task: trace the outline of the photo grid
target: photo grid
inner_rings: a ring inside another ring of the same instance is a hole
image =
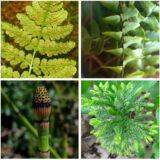
[[[120,1],[106,0],[98,1],[94,0],[90,1],[84,0],[42,0],[36,1],[1,0],[1,110],[1,159],[31,159],[40,158],[51,159],[123,159],[160,159],[160,149],[159,138],[160,136],[159,91],[160,35],[160,1],[156,0],[136,1]]]

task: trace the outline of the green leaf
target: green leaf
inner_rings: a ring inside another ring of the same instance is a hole
[[[118,134],[117,134],[114,140],[116,145],[119,145],[121,141],[121,136]]]
[[[104,36],[102,36],[98,38],[93,42],[95,42],[94,49],[94,50],[96,54],[97,55],[101,54],[103,52],[105,39]]]
[[[94,20],[92,20],[91,23],[91,35],[94,39],[95,38],[100,36],[100,30],[98,25],[96,21]]]
[[[152,29],[158,32],[159,28],[159,23],[155,16],[150,16],[152,17],[146,17],[143,22],[144,23],[148,24],[150,27]]]
[[[148,1],[147,0],[147,4],[146,1],[141,1],[139,2],[144,11],[147,17],[148,16],[152,13],[152,12],[155,7],[156,7],[152,2]]]
[[[115,26],[119,25],[120,23],[120,16],[118,15],[112,15],[114,16],[109,16],[102,19],[104,23],[105,22],[107,24],[109,24]]]
[[[121,16],[122,20],[123,21],[124,21],[132,17],[136,17],[138,15],[138,11],[134,8],[123,7],[122,9],[122,13],[123,12]]]
[[[159,64],[159,55],[150,55],[146,56],[146,58],[144,60],[144,64],[147,65],[155,65]]]
[[[155,42],[147,41],[146,43],[145,41],[143,53],[145,54],[149,54],[153,52],[159,51],[159,42]]]
[[[157,108],[156,113],[156,121],[157,125],[160,125],[159,114],[159,108]]]
[[[111,115],[116,115],[116,111],[112,108],[111,107],[107,107],[107,112]]]
[[[155,155],[155,158],[158,159],[159,159],[159,143],[157,143],[155,142],[152,147],[152,151]]]
[[[131,35],[144,38],[145,40],[146,36],[144,30],[142,27],[139,27],[134,30],[130,31]]]
[[[141,146],[139,149],[139,152],[136,152],[136,156],[139,158],[144,158],[146,155],[146,151],[143,146],[143,149]]]
[[[144,76],[144,72],[141,71],[137,71],[130,74],[128,74],[124,77],[127,78],[142,78]]]
[[[154,13],[159,14],[160,6],[156,6],[153,10]]]
[[[135,49],[125,48],[124,51],[126,55],[131,56],[142,56],[143,54],[142,53],[142,49],[141,48]]]
[[[124,35],[129,32],[129,31],[134,30],[140,26],[140,24],[135,22],[125,22],[124,25],[124,29],[123,27],[122,31]]]
[[[85,94],[88,90],[92,81],[82,81],[81,84],[81,94]]]
[[[120,40],[122,36],[122,32],[114,32],[108,31],[110,32],[102,32],[102,34],[108,37],[110,37],[116,40]]]
[[[117,1],[101,1],[100,3],[105,7],[110,10],[114,12],[118,12],[118,10],[119,2]]]
[[[112,53],[112,54],[117,56],[120,57],[122,56],[123,50],[122,48],[118,48],[118,49],[104,50],[104,52]]]
[[[84,53],[88,53],[90,51],[92,42],[92,39],[87,30],[85,27],[82,27],[82,49]]]
[[[147,30],[145,32],[147,38],[152,41],[159,41],[159,36],[160,32]]]
[[[134,139],[133,146],[133,150],[136,152],[140,151],[139,150],[139,146],[137,141],[135,140]]]
[[[123,65],[124,67],[129,63],[138,59],[144,58],[144,56],[129,56],[125,58],[123,62]]]
[[[134,81],[131,83],[135,86],[134,87],[138,86],[136,87],[141,87],[144,89],[141,91],[146,91],[146,90],[150,92],[151,93],[150,90],[151,88],[155,88],[155,86],[154,85],[158,82],[153,80],[151,81]],[[152,95],[153,94],[151,94],[151,95]]]
[[[136,37],[128,36],[124,36],[124,48],[126,48],[132,45],[133,44],[137,43],[141,43],[142,39],[141,37]]]
[[[119,74],[122,72],[122,66],[114,66],[116,67],[108,66],[104,66],[101,68],[106,68],[111,70]]]
[[[159,72],[159,68],[156,68],[152,66],[147,66],[146,68],[145,66],[145,70],[144,68],[146,76],[154,76],[155,74],[155,73]]]

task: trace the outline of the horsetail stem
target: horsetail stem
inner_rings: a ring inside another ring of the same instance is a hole
[[[49,158],[50,155],[49,150],[49,118],[51,111],[50,99],[47,91],[45,87],[41,84],[39,85],[38,85],[33,95],[33,109],[36,119],[37,126],[38,132],[38,150],[39,158]]]

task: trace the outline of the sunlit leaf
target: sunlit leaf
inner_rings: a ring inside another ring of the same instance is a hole
[[[125,22],[124,24],[124,28],[122,30],[123,34],[125,34],[132,30],[133,30],[139,27],[141,25],[139,23],[133,22]]]
[[[127,78],[142,78],[144,76],[144,72],[141,71],[137,71],[130,74],[128,74],[124,77]]]
[[[147,65],[155,65],[159,64],[159,55],[150,55],[146,56],[146,57],[144,61],[144,64]]]
[[[102,19],[105,23],[112,25],[115,25],[113,26],[118,25],[120,24],[120,16],[118,15],[112,15],[114,16],[109,16]]]
[[[144,58],[144,56],[129,56],[125,58],[123,62],[123,65],[124,67],[129,63],[138,59]]]
[[[137,43],[141,43],[142,39],[141,37],[134,37],[128,36],[124,36],[124,48],[126,48],[132,45],[133,44]]]
[[[106,68],[111,70],[119,74],[122,72],[122,66],[114,66],[116,67],[108,66],[104,66],[101,68]]]
[[[117,1],[101,1],[101,4],[108,9],[112,11],[117,12],[118,10],[119,2]]]
[[[149,54],[153,52],[159,51],[160,44],[158,43],[160,42],[152,41],[154,42],[150,41],[146,41],[148,42],[145,42],[143,52],[145,54]]]
[[[133,8],[123,7],[122,10],[122,16],[121,14],[122,21],[124,21],[130,18],[138,15],[138,11],[137,10]]]
[[[143,56],[142,51],[144,51],[140,48],[136,49],[125,48],[124,51],[125,54],[129,56]]]
[[[123,50],[122,48],[118,48],[118,49],[104,50],[104,51],[108,53],[112,53],[112,54],[117,56],[120,57],[122,56]]]
[[[120,40],[122,36],[122,32],[112,32],[108,31],[110,32],[102,32],[102,34],[108,37],[110,37],[116,40]]]

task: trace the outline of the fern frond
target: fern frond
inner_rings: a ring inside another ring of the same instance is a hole
[[[43,36],[45,40],[49,39],[54,40],[61,40],[59,39],[64,38],[71,33],[73,29],[73,25],[71,24],[64,26],[60,26],[54,25],[49,27],[45,27],[42,32]]]
[[[12,71],[14,70],[10,67],[7,68],[6,66],[2,65],[1,68],[1,77],[10,78],[20,78],[20,75],[18,71]]]
[[[74,66],[76,65],[75,61],[67,59],[59,58],[60,59],[55,59],[47,61],[47,59],[42,59],[41,62],[39,58],[35,58],[37,59],[34,59],[33,66],[33,72],[38,75],[40,75],[41,71],[45,76],[45,77],[49,77],[60,78],[60,77],[64,78],[68,78],[73,76],[76,72],[76,68]]]
[[[48,57],[50,57],[54,55],[55,56],[59,55],[60,54],[66,54],[72,50],[75,46],[75,42],[71,41],[66,42],[62,43],[64,42],[58,42],[58,43],[54,41],[47,40],[45,41],[41,40],[39,43],[38,50],[42,55],[47,54]],[[34,44],[32,45],[36,44],[37,40],[35,38],[34,41],[35,39],[34,43],[31,43],[31,45]]]
[[[135,86],[130,82],[126,83],[120,83],[114,86],[111,82],[107,82],[104,84],[100,83],[99,86],[94,85],[94,90],[90,90],[90,97],[82,97],[83,104],[82,108],[86,108],[89,107],[90,109],[88,114],[95,117],[90,118],[90,124],[95,128],[90,132],[97,137],[97,142],[101,141],[103,148],[107,146],[107,150],[112,153],[117,153],[121,157],[123,153],[126,155],[131,155],[131,151],[138,152],[140,148],[145,147],[142,143],[143,139],[146,143],[153,142],[153,135],[157,133],[158,125],[153,125],[153,121],[147,121],[146,117],[152,116],[152,112],[147,112],[148,107],[152,108],[154,105],[153,103],[145,102],[150,96],[150,93],[146,93],[142,95],[142,87]]]
[[[111,69],[121,75],[121,77],[127,77],[136,76],[137,72],[144,73],[145,76],[152,76],[159,70],[156,65],[159,64],[157,60],[154,64],[155,57],[151,53],[159,51],[159,32],[160,28],[159,25],[159,21],[157,9],[159,8],[155,3],[147,1],[143,2],[129,2],[129,4],[121,2],[115,4],[119,6],[119,10],[114,11],[112,11],[110,16],[101,19],[111,29],[105,30],[102,34],[115,40],[118,41],[119,48],[113,48],[105,52],[116,55],[121,58],[123,62],[121,66],[122,70],[117,72],[116,66],[106,66],[105,68]],[[128,67],[136,69],[135,73],[127,73],[125,69]],[[127,67],[125,60],[128,56],[132,56],[133,60],[128,63]],[[102,2],[102,5],[109,9],[107,6],[108,2]],[[140,5],[141,9],[137,7],[136,3]],[[114,2],[110,2],[110,5],[114,5]],[[134,56],[137,57],[139,56],[139,58],[134,58]],[[121,26],[117,29],[117,26]],[[156,58],[158,58],[158,55],[156,55]]]
[[[14,39],[14,41],[20,45],[22,47],[27,46],[30,42],[32,38],[33,37],[22,30],[24,29],[17,28],[19,27],[13,25],[6,22],[2,22],[1,26],[3,30],[4,30],[7,35]]]
[[[59,25],[66,20],[68,13],[63,7],[63,2],[58,2],[60,1],[54,2],[50,1],[46,2],[37,2],[33,1],[31,5],[26,7],[26,11],[27,15],[19,13],[16,15],[21,24],[22,28],[13,25],[6,22],[2,22],[2,32],[3,32],[14,40],[20,47],[16,48],[10,44],[3,41],[1,45],[2,45],[2,58],[9,62],[11,66],[14,65],[20,66],[20,70],[23,70],[19,73],[19,77],[23,78],[38,77],[66,78],[73,77],[76,72],[76,62],[72,60],[62,58],[58,59],[50,58],[51,57],[69,53],[77,45],[72,41],[64,41],[65,37],[72,33],[73,28],[73,24],[68,24],[63,26]],[[5,68],[3,73],[15,72],[9,68]],[[10,75],[6,74],[3,74],[2,78],[5,78],[5,75],[8,77]],[[12,73],[9,77],[13,77]],[[44,59],[40,59],[41,55],[42,57]],[[48,56],[45,58],[42,56]],[[23,69],[29,69],[27,70]]]
[[[20,49],[15,48],[11,45],[8,43],[6,43],[2,41],[2,47],[1,49],[2,53],[1,55],[4,60],[5,58],[5,60],[10,62],[10,64],[14,66],[15,65],[17,65],[21,63],[21,65],[20,65],[22,69],[24,69],[28,67],[29,67],[31,59],[32,59],[32,55],[30,54],[29,54],[26,56],[23,50],[18,50]]]

